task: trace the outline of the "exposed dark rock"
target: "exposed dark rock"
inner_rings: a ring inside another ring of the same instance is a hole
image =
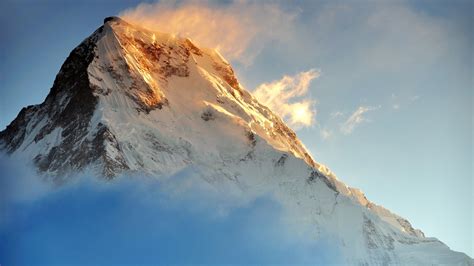
[[[247,131],[246,134],[246,136],[252,148],[254,148],[256,146],[257,140],[255,133],[254,133],[251,131]]]
[[[207,109],[201,114],[201,118],[205,121],[214,120],[215,118],[213,113],[211,109]]]
[[[186,38],[185,43],[188,47],[189,50],[194,54],[201,56],[203,55],[201,50],[197,47],[188,39],[187,40]]]
[[[40,171],[45,171],[56,172],[58,176],[67,174],[71,170],[79,170],[88,165],[97,162],[102,163],[103,167],[102,172],[103,176],[110,178],[114,176],[118,172],[128,169],[125,159],[121,156],[121,149],[114,135],[110,132],[106,126],[99,124],[99,129],[92,141],[86,139],[81,142],[75,142],[76,135],[70,134],[62,141],[60,145],[54,147],[45,155],[39,155],[33,160]],[[107,145],[116,150],[118,155],[112,159],[107,151]]]
[[[283,166],[285,164],[286,160],[288,157],[288,155],[286,154],[282,154],[280,158],[279,158],[275,164],[275,166]]]
[[[307,180],[308,183],[315,182],[316,180],[320,180],[324,182],[328,187],[329,188],[337,193],[339,193],[334,183],[330,181],[328,177],[327,177],[323,174],[317,170],[313,169],[310,174],[310,175]]]
[[[372,220],[370,219],[364,214],[363,217],[364,220],[363,225],[363,232],[367,246],[370,249],[379,249],[379,248],[387,250],[393,250],[394,248],[394,239],[390,235],[386,235],[381,232],[376,227]]]
[[[189,49],[184,45],[173,48],[172,46],[163,44],[153,45],[148,44],[139,39],[135,39],[127,38],[125,43],[129,44],[133,44],[140,50],[143,55],[140,59],[141,62],[149,68],[147,69],[153,70],[161,74],[166,78],[172,76],[186,77],[189,76],[189,70],[187,64],[190,54]],[[172,59],[178,59],[179,64],[177,63],[171,63]],[[120,37],[124,38],[126,37],[122,36]]]
[[[73,132],[74,134],[81,135],[87,133],[87,128],[96,106],[98,99],[93,93],[93,88],[91,88],[88,77],[87,68],[94,58],[96,43],[100,36],[99,29],[90,37],[84,41],[72,51],[62,66],[60,71],[55,80],[50,92],[46,98],[45,102],[40,105],[40,110],[46,113],[40,115],[47,115],[51,122],[44,126],[35,138],[36,143],[58,126],[64,129],[62,135],[64,137]]]
[[[32,116],[34,116],[37,110],[37,106],[29,106],[22,109],[16,118],[7,126],[5,130],[0,132],[0,150],[4,150],[8,153],[12,153],[14,151],[20,146],[24,139],[26,134],[26,126],[30,121]]]
[[[106,17],[104,20],[104,24],[110,21],[122,21],[119,17],[113,16],[109,16],[111,17]]]
[[[87,125],[94,110],[97,99],[92,93],[89,83],[87,73],[87,68],[94,58],[94,54],[95,44],[102,31],[102,26],[90,37],[85,40],[77,47],[73,50],[63,64],[60,71],[56,77],[53,86],[45,100],[42,104],[28,107],[23,109],[17,117],[4,131],[0,132],[0,141],[5,143],[3,148],[10,153],[14,151],[23,142],[26,129],[33,116],[38,124],[42,119],[47,119],[52,122],[45,125],[34,138],[36,142],[40,140],[58,126],[64,127],[63,135],[72,132],[80,131]]]
[[[144,139],[152,146],[155,151],[160,152],[164,152],[170,154],[170,155],[173,154],[173,148],[168,145],[168,144],[161,142],[152,132],[145,134]]]
[[[215,70],[219,72],[224,80],[225,81],[235,90],[240,94],[242,95],[242,90],[239,85],[239,83],[231,66],[227,63],[223,62],[218,62],[220,63],[214,63],[213,66]],[[230,93],[234,95],[234,91],[230,91]]]
[[[4,131],[0,132],[0,142],[7,143],[0,147],[12,153],[23,142],[28,123],[32,123],[29,128],[33,128],[43,120],[47,122],[34,137],[34,141],[38,142],[57,128],[62,128],[60,143],[49,150],[47,154],[39,154],[34,158],[34,162],[40,171],[54,172],[57,176],[65,174],[73,170],[78,170],[89,164],[100,161],[103,165],[103,176],[110,177],[118,171],[129,168],[120,154],[111,159],[106,150],[107,145],[120,152],[120,148],[112,133],[103,125],[99,124],[95,135],[90,141],[86,137],[89,132],[90,122],[95,110],[98,99],[93,93],[98,89],[92,87],[89,81],[87,69],[95,57],[96,42],[101,37],[102,27],[93,34],[72,51],[63,64],[46,99],[42,104],[22,109],[19,115]]]
[[[275,137],[280,136],[285,140],[289,140],[290,142],[289,144],[294,151],[298,151],[299,153],[303,153],[304,159],[308,164],[314,167],[316,167],[316,165],[312,157],[305,151],[300,149],[301,144],[295,132],[287,126],[286,125],[280,118],[276,117],[272,117],[274,120],[279,121],[273,125],[273,132],[270,133]]]
[[[416,230],[412,227],[411,223],[407,220],[402,218],[397,218],[398,223],[402,226],[407,233],[413,236],[417,236],[417,234]],[[424,238],[424,236],[423,232],[419,231],[418,230],[419,234],[421,234]]]
[[[248,153],[244,156],[245,157],[239,160],[241,161],[246,161],[251,160],[255,158],[255,147],[257,143],[257,138],[255,133],[251,131],[246,131],[246,133],[245,133],[249,144],[251,148],[251,150],[247,152]]]

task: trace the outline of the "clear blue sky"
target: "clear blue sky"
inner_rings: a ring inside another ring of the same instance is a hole
[[[280,79],[284,75],[293,75],[312,68],[321,70],[322,75],[311,84],[310,97],[316,100],[317,122],[314,126],[301,129],[297,133],[318,161],[327,165],[348,185],[361,188],[371,200],[409,219],[415,227],[420,228],[429,236],[436,236],[455,250],[462,251],[473,257],[472,149],[473,97],[472,93],[473,59],[473,1],[398,1],[365,3],[360,1],[304,1],[297,4],[279,4],[282,10],[295,13],[293,30],[289,39],[264,44],[249,64],[234,63],[239,79],[247,88],[252,89],[262,83]],[[4,128],[17,114],[23,106],[43,102],[61,65],[71,50],[83,39],[101,25],[104,17],[118,14],[123,10],[137,5],[139,1],[85,1],[81,3],[69,1],[1,1],[0,6],[1,40],[0,45],[0,128]],[[373,109],[362,114],[363,121],[356,124],[350,133],[341,131],[341,127],[360,106]],[[321,131],[328,133],[323,139]]]

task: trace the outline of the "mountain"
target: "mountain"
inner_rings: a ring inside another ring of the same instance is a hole
[[[472,265],[472,260],[464,254],[452,251],[437,239],[424,236],[422,232],[413,228],[407,220],[367,200],[361,191],[346,186],[324,166],[315,162],[294,132],[272,111],[258,102],[238,81],[230,64],[216,51],[197,47],[191,40],[151,31],[128,23],[117,17],[109,17],[104,20],[104,24],[72,51],[61,68],[48,95],[43,103],[23,108],[17,117],[0,135],[0,149],[11,156],[28,160],[45,176],[59,183],[67,181],[69,176],[82,171],[91,171],[108,179],[125,174],[143,174],[157,178],[167,178],[188,168],[217,188],[229,186],[248,194],[271,193],[300,220],[310,226],[315,237],[324,233],[334,237],[344,256],[344,261],[350,264],[444,264]]]

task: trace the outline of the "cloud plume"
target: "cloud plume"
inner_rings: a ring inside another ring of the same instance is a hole
[[[269,83],[264,83],[258,86],[252,94],[261,102],[270,108],[278,114],[292,127],[296,129],[310,126],[314,123],[314,119],[316,112],[313,107],[314,102],[311,98],[306,97],[312,80],[320,76],[320,72],[313,69],[311,69],[293,76],[284,76],[281,80],[277,80]]]
[[[216,49],[228,59],[237,61],[244,64],[250,64],[254,58],[264,46],[267,41],[277,38],[281,39],[284,35],[289,33],[296,15],[283,11],[277,4],[263,3],[251,3],[239,1],[224,5],[213,4],[203,1],[185,1],[181,2],[165,1],[151,4],[143,3],[134,8],[123,11],[118,15],[126,20],[152,30],[171,33],[184,37],[188,37],[195,41],[201,46]]]
[[[341,125],[341,132],[346,135],[351,134],[356,127],[361,123],[369,121],[364,115],[365,114],[370,111],[372,111],[380,108],[380,106],[376,107],[366,106],[359,106],[357,110]]]

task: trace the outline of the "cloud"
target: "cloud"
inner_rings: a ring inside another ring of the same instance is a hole
[[[195,174],[195,169],[187,169],[163,180],[140,176],[123,176],[108,182],[88,174],[80,174],[70,183],[54,188],[38,176],[32,169],[20,161],[1,156],[0,161],[0,235],[0,256],[3,264],[11,265],[52,264],[62,265],[70,264],[73,257],[75,263],[83,265],[147,264],[151,262],[161,264],[224,264],[230,261],[237,264],[331,264],[340,263],[338,250],[329,236],[316,239],[307,235],[296,235],[289,228],[285,218],[287,214],[278,200],[263,194],[252,196],[244,202],[222,187],[217,188]],[[225,215],[215,215],[223,209],[227,211]]]
[[[333,133],[332,131],[326,128],[322,128],[321,130],[320,128],[320,134],[323,140],[330,139],[328,138],[332,137]]]
[[[330,119],[336,119],[343,116],[344,114],[343,112],[339,111],[333,111],[335,112],[331,112],[330,115]]]
[[[264,83],[260,85],[254,90],[253,95],[262,103],[267,106],[279,115],[292,127],[296,129],[310,126],[314,123],[316,112],[313,107],[314,101],[310,98],[307,95],[312,80],[320,76],[320,72],[313,69],[303,72],[301,72],[293,76],[289,76],[285,75],[282,79],[268,83]]]
[[[341,126],[340,129],[342,133],[346,135],[351,134],[356,127],[361,123],[369,121],[368,119],[364,117],[364,113],[365,114],[370,111],[376,110],[380,108],[380,106],[376,107],[366,106],[360,106]]]
[[[121,12],[119,16],[132,23],[157,31],[171,33],[184,37],[188,37],[202,46],[216,49],[230,60],[236,60],[245,64],[250,64],[254,58],[269,40],[284,39],[284,35],[290,33],[296,13],[290,13],[282,10],[279,5],[265,2],[252,3],[244,1],[237,1],[220,5],[204,1],[164,1],[156,3],[143,3],[134,8]]]
[[[36,171],[26,165],[20,160],[11,158],[0,151],[0,212],[3,213],[5,207],[10,201],[19,202],[30,202],[42,197],[50,192],[55,188],[51,185],[44,182],[41,178],[37,176]],[[0,221],[5,217],[0,216]]]
[[[398,110],[402,108],[406,107],[414,103],[419,100],[420,97],[416,95],[412,96],[405,96],[407,95],[400,96],[393,94],[392,94],[390,99],[390,103],[393,110]]]

